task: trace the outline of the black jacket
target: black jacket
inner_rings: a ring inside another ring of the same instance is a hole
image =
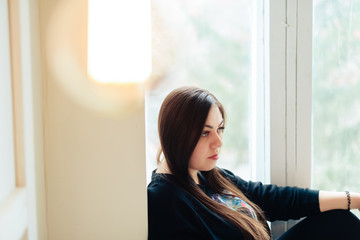
[[[158,174],[154,171],[152,175],[152,180],[148,186],[148,218],[149,226],[148,239],[243,239],[241,232],[232,225],[211,211],[195,198],[180,187],[174,184],[174,177],[169,174]],[[248,182],[236,176],[228,170],[222,169],[224,176],[231,180],[249,199],[260,207],[264,212],[268,221],[295,219],[314,214],[320,213],[318,195],[318,191],[294,187],[279,187],[275,185],[264,185],[259,182]],[[203,183],[201,188],[208,196],[212,191],[208,186],[205,178],[199,172],[199,177]]]

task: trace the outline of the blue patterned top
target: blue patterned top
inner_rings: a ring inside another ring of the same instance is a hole
[[[247,214],[251,217],[255,219],[258,219],[254,210],[248,203],[236,196],[230,192],[227,191],[222,194],[212,194],[211,198],[215,201],[219,203],[223,204],[230,208],[239,212],[242,212]]]

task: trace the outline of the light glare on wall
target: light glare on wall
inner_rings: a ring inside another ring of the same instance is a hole
[[[150,0],[89,0],[88,5],[88,73],[90,77],[96,81],[103,83],[133,83],[145,81],[150,74],[151,70],[151,41]]]

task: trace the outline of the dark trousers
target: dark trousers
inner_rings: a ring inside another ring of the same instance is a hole
[[[277,240],[295,240],[299,239],[304,240],[319,240],[323,239],[330,240],[360,240],[360,219],[350,212],[345,210],[333,210],[322,213],[318,215],[308,217],[301,221],[291,228],[286,232],[280,236]]]

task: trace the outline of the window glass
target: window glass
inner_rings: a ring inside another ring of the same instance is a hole
[[[360,2],[351,0],[337,1],[314,0],[313,35],[313,139],[313,162],[312,183],[315,188],[341,191],[347,189],[360,192],[360,180],[359,176],[360,162],[360,58]]]
[[[223,104],[227,113],[227,121],[224,136],[224,143],[221,155],[218,161],[218,166],[227,168],[246,179],[251,177],[249,145],[250,118],[251,98],[250,93],[252,37],[251,31],[253,22],[253,0],[230,0],[226,1],[220,0],[175,0],[171,1],[161,0],[152,0],[152,45],[153,63],[152,82],[155,82],[154,87],[147,94],[146,104],[147,144],[147,160],[148,182],[152,170],[156,168],[156,153],[159,147],[159,142],[157,134],[157,119],[160,106],[165,96],[174,88],[185,85],[194,85],[210,90]]]

